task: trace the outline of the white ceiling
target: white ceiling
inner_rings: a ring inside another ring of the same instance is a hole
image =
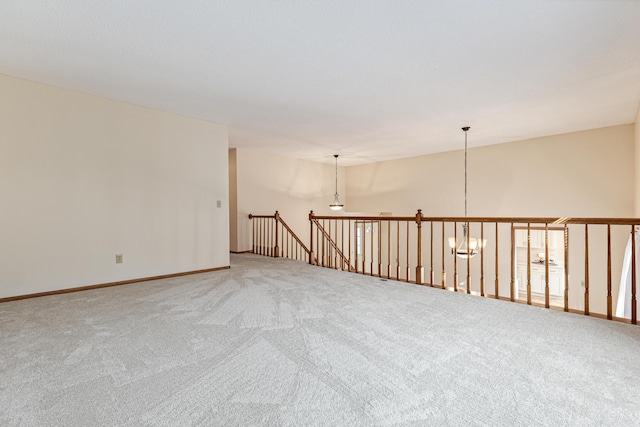
[[[640,1],[628,0],[418,0],[283,0],[173,1],[1,0],[0,5],[0,73],[20,77],[229,125],[231,147],[257,147],[275,154],[332,162],[334,153],[341,153],[340,164],[347,165],[459,149],[465,144],[461,126],[470,125],[469,146],[478,146],[633,122],[640,100]]]

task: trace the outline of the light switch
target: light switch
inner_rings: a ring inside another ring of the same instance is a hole
[[[221,208],[222,207],[222,203],[221,200],[218,200],[217,203],[217,208]]]

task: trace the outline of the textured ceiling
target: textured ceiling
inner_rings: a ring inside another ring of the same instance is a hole
[[[469,146],[478,146],[633,122],[640,100],[640,1],[589,0],[413,1],[362,0],[268,1],[169,1],[3,0],[0,4],[0,73],[24,78],[229,125],[231,147],[258,147],[276,154],[332,162],[332,153],[341,153],[340,163],[346,165],[459,149],[463,146],[462,125],[470,125]]]

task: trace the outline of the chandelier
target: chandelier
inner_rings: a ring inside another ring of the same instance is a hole
[[[339,201],[338,188],[338,173],[337,164],[338,154],[334,154],[335,162],[335,193],[333,202],[329,205],[332,210],[340,210],[342,209],[344,205]]]
[[[454,254],[460,258],[466,259],[474,257],[478,252],[481,249],[486,246],[486,239],[470,238],[469,222],[465,221],[462,225],[463,231],[463,236],[460,242],[456,242],[456,238],[451,236],[448,240],[449,246]],[[467,141],[467,132],[471,128],[467,126],[462,128],[465,134],[465,155],[464,170],[465,168],[464,180],[465,184],[464,189],[464,212],[465,220],[467,217],[467,155],[468,150]]]

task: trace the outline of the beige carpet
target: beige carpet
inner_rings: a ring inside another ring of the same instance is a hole
[[[87,426],[102,425],[153,426],[220,425],[454,425],[596,425],[625,426],[640,425],[640,327],[314,267],[298,262],[247,255],[233,256],[230,270],[118,287],[0,304],[0,426]]]

